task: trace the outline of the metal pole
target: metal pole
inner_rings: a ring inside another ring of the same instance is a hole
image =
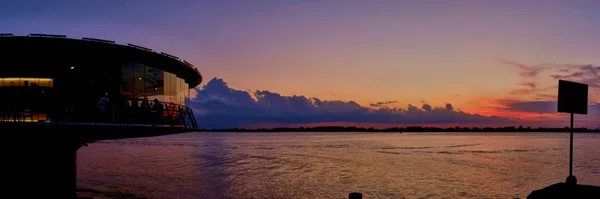
[[[573,158],[573,119],[574,115],[575,114],[571,113],[570,122],[570,151],[569,168],[569,176],[572,176],[572,172]]]

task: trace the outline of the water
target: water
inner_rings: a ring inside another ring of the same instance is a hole
[[[105,191],[130,193],[151,198],[346,198],[349,192],[362,192],[365,198],[525,198],[532,190],[565,180],[568,173],[568,153],[569,141],[567,133],[405,133],[401,134],[391,133],[191,133],[157,137],[96,142],[78,151],[78,187]],[[575,134],[574,172],[581,184],[600,185],[600,134]]]

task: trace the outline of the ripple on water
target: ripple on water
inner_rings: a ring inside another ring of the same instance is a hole
[[[412,153],[399,152],[389,151],[376,151],[377,153],[388,154],[392,154],[397,155],[402,154],[407,155]]]
[[[424,146],[422,147],[385,147],[375,148],[378,149],[396,149],[405,150],[422,149],[430,149],[435,147],[430,147]]]
[[[130,199],[148,199],[147,197],[141,196],[135,194],[118,192],[105,192],[92,189],[77,189],[77,196],[83,198],[109,198]]]
[[[235,161],[234,165],[237,166],[245,165],[250,163],[250,161],[246,160],[237,160],[239,161]]]
[[[282,147],[297,148],[303,148],[308,146],[305,145],[282,145]]]
[[[325,148],[347,148],[351,146],[347,144],[330,144],[332,145],[316,146],[314,147],[318,148],[322,147]]]
[[[457,148],[462,147],[477,146],[482,144],[461,144],[459,145],[452,145],[444,147],[446,148]]]
[[[489,154],[508,153],[516,153],[533,152],[538,150],[513,149],[515,150],[466,150],[448,151],[449,150],[442,151],[438,151],[435,153],[440,154],[450,154],[454,155],[459,154]]]
[[[569,151],[564,138],[555,138],[551,136],[547,139],[529,136],[495,137],[497,135],[473,136],[469,134],[446,135],[431,134],[423,135],[361,134],[354,137],[344,134],[321,134],[316,138],[311,134],[284,134],[192,134],[151,138],[142,140],[133,140],[98,142],[78,150],[78,185],[84,187],[129,192],[152,198],[178,199],[205,198],[247,198],[254,195],[263,198],[343,198],[353,191],[363,192],[366,198],[503,198],[526,197],[531,191],[564,178],[562,172],[553,172],[565,168],[564,151]],[[591,184],[600,184],[600,160],[596,146],[600,137],[586,139],[587,151],[575,150],[578,163],[576,170]],[[290,136],[300,137],[299,141],[290,142]],[[188,139],[197,141],[189,144],[181,140]]]
[[[417,198],[419,199],[426,199],[433,198],[437,198],[440,196],[437,194],[435,194],[431,193],[433,194],[428,194],[424,196],[420,197]]]
[[[255,147],[255,149],[262,150],[272,150],[276,148],[272,147]]]

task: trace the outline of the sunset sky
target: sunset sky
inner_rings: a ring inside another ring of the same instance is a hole
[[[591,128],[600,127],[600,26],[596,23],[600,17],[600,2],[582,0],[560,1],[402,1],[396,0],[366,1],[344,0],[314,1],[226,1],[153,1],[147,0],[125,1],[41,1],[25,0],[4,3],[0,9],[0,31],[20,35],[32,33],[63,34],[73,38],[90,37],[112,40],[122,44],[131,43],[176,55],[195,65],[204,76],[204,81],[196,91],[199,95],[191,101],[202,125],[215,127],[303,125],[318,124],[359,124],[369,126],[419,125],[484,126],[512,125],[561,127],[568,124],[568,114],[556,114],[556,99],[558,78],[589,84],[589,112],[587,116],[577,116],[576,125]]]

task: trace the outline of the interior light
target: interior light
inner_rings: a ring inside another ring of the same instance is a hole
[[[142,78],[140,77],[137,79],[142,80]]]
[[[71,66],[70,69],[72,70],[76,67],[73,66]]]

